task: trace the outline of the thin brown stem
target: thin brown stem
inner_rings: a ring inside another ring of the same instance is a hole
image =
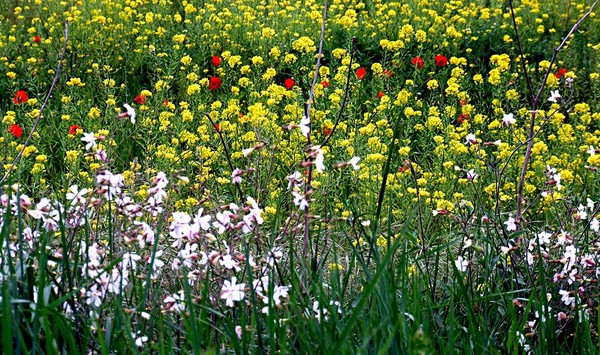
[[[65,28],[63,46],[61,54],[59,58],[56,72],[50,88],[46,96],[31,130],[21,149],[5,174],[0,180],[0,184],[4,183],[16,165],[19,161],[26,148],[31,140],[33,135],[36,130],[46,108],[53,91],[57,85],[62,67],[63,61],[65,56],[69,33],[68,22],[69,21],[65,21]]]
[[[529,95],[533,101],[533,86],[527,70],[525,56],[523,52],[523,47],[521,43],[517,24],[512,0],[509,0],[509,6],[511,13],[511,18],[513,23],[513,27],[515,32],[515,37],[519,51],[520,60],[521,64],[529,91]]]
[[[308,120],[308,126],[309,128],[307,136],[307,146],[310,147],[312,143],[311,142],[310,133],[311,129],[310,118],[310,113],[314,98],[314,93],[319,74],[319,70],[323,53],[324,34],[325,32],[326,17],[328,5],[328,0],[324,0],[324,4],[321,27],[321,32],[319,42],[319,46],[313,81],[309,93],[309,97],[305,113],[305,115]],[[308,203],[304,210],[304,235],[302,256],[305,257],[309,242],[309,205]],[[308,173],[307,182],[305,186],[305,195],[308,196],[311,189],[313,170],[313,166],[311,163],[308,167]],[[312,161],[312,157],[308,159]]]
[[[351,69],[352,67],[354,56],[355,51],[356,37],[353,37],[352,40],[350,56],[350,62],[348,65],[348,70],[342,103],[335,122],[333,127],[329,135],[322,144],[321,147],[325,147],[333,136],[338,126],[342,116],[342,114],[345,109],[350,90],[350,82],[352,71]]]
[[[222,134],[221,130],[216,124],[212,118],[209,113],[205,113],[205,115],[209,120],[211,124],[217,133],[219,137],[225,151],[225,155],[229,166],[232,172],[232,174],[235,169],[235,168],[231,160],[231,154],[227,144]],[[239,184],[233,184],[235,185],[240,196],[240,203],[243,203],[244,199],[244,195]]]
[[[537,110],[542,93],[545,88],[546,81],[552,70],[552,66],[556,60],[558,54],[573,33],[592,12],[598,1],[596,1],[591,6],[589,10],[575,23],[559,45],[554,50],[553,54],[538,91],[532,102],[531,116],[528,135],[527,146],[524,160],[521,171],[517,193],[517,209],[515,218],[518,222],[522,219],[523,203],[523,193],[529,161],[530,161],[533,144],[533,139],[535,135],[535,119],[537,114]],[[518,32],[516,21],[514,15],[513,5],[511,0],[509,0],[509,4],[513,21],[514,28],[516,33]],[[527,69],[525,65],[522,66],[527,78]],[[522,53],[522,49],[519,42],[519,49]]]

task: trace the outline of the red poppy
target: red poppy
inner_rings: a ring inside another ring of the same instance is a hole
[[[324,88],[328,88],[330,85],[329,81],[327,80],[323,80],[321,83],[321,84]]]
[[[323,129],[323,135],[327,137],[329,137],[331,135],[332,131],[330,128],[325,126]]]
[[[215,129],[217,132],[221,132],[221,128],[220,124],[216,123],[218,124],[215,124]]]
[[[212,91],[217,89],[220,88],[220,87],[222,83],[221,79],[217,77],[211,77],[209,80],[209,90]]]
[[[216,67],[218,67],[220,64],[222,60],[220,60],[222,59],[218,56],[215,55],[211,57],[211,61],[213,66]]]
[[[134,102],[140,105],[144,104],[146,100],[146,97],[144,95],[140,94],[134,98]]]
[[[168,99],[165,99],[165,101],[163,103],[164,106],[167,107],[169,106],[169,102]]]
[[[446,57],[440,54],[437,54],[435,58],[435,62],[436,66],[441,67],[445,67],[448,63],[448,61]]]
[[[380,90],[377,95],[378,99],[381,99],[385,94],[384,92]]]
[[[69,134],[72,135],[76,135],[78,129],[82,129],[83,128],[77,125],[71,125],[69,128]]]
[[[418,69],[421,69],[424,65],[424,61],[420,56],[416,56],[411,61],[411,63],[413,66],[417,66]]]
[[[386,69],[385,69],[382,74],[383,77],[386,78],[390,78],[394,75],[393,74],[390,70]]]
[[[18,105],[27,102],[28,98],[28,97],[27,93],[23,90],[18,90],[15,94],[13,98],[13,103]]]
[[[403,166],[401,167],[397,170],[401,173],[409,170],[411,168],[408,166]]]
[[[467,104],[467,100],[465,99],[461,99],[459,102],[460,106],[462,107],[466,105]]]
[[[366,69],[363,67],[361,67],[357,69],[355,73],[359,81],[365,78],[366,74]]]
[[[16,138],[20,138],[21,137],[23,133],[23,129],[18,125],[17,124],[13,124],[9,127],[8,131]]]
[[[458,118],[457,121],[459,124],[463,124],[463,122],[467,122],[471,119],[470,118],[469,114],[461,113]]]
[[[41,39],[39,35],[37,35],[33,38],[33,42],[38,43],[42,42],[41,41]]]
[[[563,77],[568,71],[566,68],[560,68],[557,73],[554,74],[557,79],[559,79]]]
[[[284,82],[284,86],[289,90],[295,85],[295,81],[293,79],[289,78],[286,78]]]

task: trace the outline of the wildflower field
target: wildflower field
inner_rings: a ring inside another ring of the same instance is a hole
[[[591,0],[451,0],[447,1],[313,0],[6,0],[0,2],[0,342],[3,353],[272,353],[422,353],[600,353],[600,214],[600,23]]]

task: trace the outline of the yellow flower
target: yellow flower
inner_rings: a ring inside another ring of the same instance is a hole
[[[511,89],[506,92],[506,97],[509,101],[513,101],[518,99],[519,95],[516,89]]]
[[[277,59],[280,57],[281,53],[281,52],[278,47],[274,47],[270,50],[269,54],[272,58]]]
[[[191,96],[200,92],[200,85],[195,83],[190,85],[189,85],[187,89],[187,93],[190,97]]]
[[[89,111],[87,117],[90,118],[96,118],[100,117],[100,110],[96,107],[91,107]]]
[[[192,59],[189,55],[185,55],[180,61],[184,66],[187,66],[191,64],[192,63]]]
[[[347,52],[347,50],[339,48],[337,48],[332,51],[332,55],[337,59],[340,59],[346,56]]]
[[[85,83],[82,82],[80,78],[76,77],[72,77],[74,78],[70,78],[67,82],[66,85],[70,87],[75,86],[81,87],[85,86]]]
[[[67,153],[66,154],[64,159],[66,163],[71,162],[75,162],[77,159],[79,155],[79,151],[73,150],[69,150],[65,152]]]
[[[342,265],[335,263],[330,263],[329,265],[329,269],[332,271],[343,271],[343,269]]]
[[[383,68],[381,64],[379,63],[373,63],[371,66],[371,70],[372,70],[374,74],[381,74],[383,72]]]
[[[174,42],[179,43],[183,43],[185,40],[185,34],[177,34],[172,37],[172,38]]]
[[[311,38],[305,36],[301,37],[297,40],[293,42],[292,43],[292,48],[297,51],[300,52],[309,53],[313,53],[316,51],[316,47],[314,42]]]
[[[497,85],[500,84],[501,81],[500,70],[496,69],[492,69],[489,73],[488,82],[493,85]]]

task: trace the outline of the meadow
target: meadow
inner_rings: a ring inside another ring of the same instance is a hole
[[[245,0],[8,0],[0,2],[0,340],[3,353],[29,354],[50,353],[298,353],[434,354],[443,353],[599,353],[600,287],[600,23],[592,0],[522,1]]]

